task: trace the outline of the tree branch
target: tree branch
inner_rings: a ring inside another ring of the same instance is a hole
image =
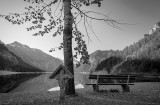
[[[90,40],[92,42],[89,36],[86,25],[86,20],[84,15],[84,26],[88,39],[88,44]]]
[[[57,17],[59,14],[56,16],[55,14],[60,4],[61,0],[60,0],[54,12],[54,16]]]
[[[110,22],[110,23],[115,25],[116,24],[124,24],[126,23],[122,23],[118,22],[118,20],[111,19],[107,16],[103,14],[97,12],[91,11],[84,12],[72,4],[71,3],[72,7],[73,7],[79,11],[81,11],[79,12],[88,18],[93,19],[91,20],[96,20],[101,21]],[[86,14],[87,13],[91,13],[89,12],[95,13],[100,15],[105,16],[106,19],[102,18],[98,18],[92,17]]]
[[[88,26],[97,39],[97,40],[101,41],[100,40],[93,30],[92,27],[88,22],[87,17],[86,20]]]
[[[59,0],[55,0],[53,1],[47,5],[42,8],[39,13],[40,13],[46,8],[52,5],[53,4],[54,4]]]

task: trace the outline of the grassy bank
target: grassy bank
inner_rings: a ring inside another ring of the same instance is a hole
[[[16,104],[25,105],[159,105],[160,103],[160,83],[157,82],[153,83],[154,82],[151,83],[147,82],[149,83],[137,83],[133,86],[131,86],[131,92],[127,93],[122,93],[121,91],[121,87],[119,86],[101,86],[100,89],[104,91],[96,92],[92,92],[92,87],[88,87],[84,89],[81,89],[77,90],[78,96],[72,97],[74,96],[67,96],[64,101],[59,101],[59,93],[58,91],[54,92],[40,91],[42,92],[28,92],[21,93],[23,92],[11,93],[1,93],[0,96],[0,105],[18,105]],[[109,91],[111,89],[115,89],[120,91]]]

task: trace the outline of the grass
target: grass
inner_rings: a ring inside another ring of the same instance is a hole
[[[130,87],[131,92],[125,93],[124,94],[121,90],[121,86],[100,86],[100,92],[94,92],[92,91],[92,87],[87,87],[84,89],[80,89],[75,91],[79,94],[76,96],[66,96],[64,101],[59,101],[59,93],[58,91],[54,92],[41,91],[39,92],[28,92],[22,93],[24,92],[9,93],[5,94],[7,93],[0,94],[0,105],[18,105],[16,104],[25,105],[160,105],[160,83],[156,82],[154,83],[147,82],[149,83],[135,83],[135,85],[131,86]]]

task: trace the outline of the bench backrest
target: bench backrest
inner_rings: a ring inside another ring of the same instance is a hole
[[[97,83],[111,83],[115,82],[120,83],[128,83],[126,84],[131,83],[135,82],[135,77],[137,76],[131,75],[89,75],[89,79],[93,79],[97,80]]]
[[[89,75],[89,79],[97,79],[99,76],[99,79],[125,79],[125,81],[128,77],[129,76],[130,79],[135,79],[136,76],[131,75]]]

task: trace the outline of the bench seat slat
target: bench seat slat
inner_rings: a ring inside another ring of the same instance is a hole
[[[97,83],[99,84],[92,83],[88,83],[85,85],[126,85],[128,84],[126,83]],[[128,85],[134,85],[134,83],[129,83]]]
[[[99,79],[127,79],[129,77],[99,77]],[[89,77],[89,79],[97,79],[97,77]],[[130,77],[131,80],[132,78],[132,80],[136,78],[132,77]]]
[[[101,77],[128,77],[128,75],[98,75]],[[91,77],[97,77],[97,75],[88,75]],[[137,76],[131,75],[129,76],[131,77],[135,77]]]
[[[99,79],[127,79],[129,77],[127,75],[123,76],[125,75],[99,75]],[[98,77],[98,75],[89,75],[89,79],[97,79]],[[130,76],[130,79],[135,79],[135,76]]]

